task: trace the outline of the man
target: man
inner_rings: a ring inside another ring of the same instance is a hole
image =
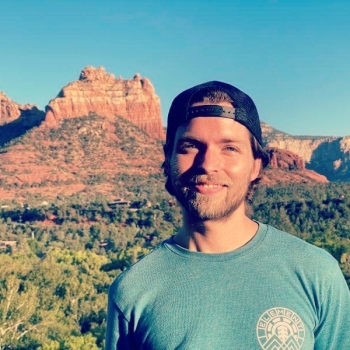
[[[213,81],[196,86],[181,93],[175,98],[169,111],[165,153],[164,171],[167,177],[166,188],[179,202],[183,215],[183,227],[172,237],[162,243],[152,252],[119,276],[109,289],[106,349],[239,349],[288,349],[292,350],[305,349],[341,350],[350,349],[350,293],[337,263],[328,253],[284,232],[250,219],[246,213],[246,200],[259,178],[261,169],[268,163],[263,151],[259,116],[253,101],[244,93],[229,84]]]

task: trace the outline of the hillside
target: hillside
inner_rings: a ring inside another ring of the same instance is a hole
[[[0,149],[0,195],[2,199],[9,198],[24,198],[29,195],[41,195],[45,197],[54,197],[60,195],[68,196],[76,192],[97,193],[110,193],[118,196],[124,185],[122,180],[134,177],[161,173],[160,168],[162,161],[162,151],[161,142],[154,139],[130,122],[120,117],[115,118],[114,122],[94,114],[83,117],[63,120],[57,128],[49,128],[42,126],[32,129],[22,136],[14,139],[4,147]]]
[[[48,101],[45,112],[30,104],[21,105],[13,101],[2,92],[0,92],[0,147],[14,139],[20,137],[32,129],[42,125],[48,128],[60,128],[63,122],[91,114],[95,114],[105,117],[109,123],[113,124],[116,115],[121,116],[154,138],[164,140],[164,129],[162,121],[160,100],[150,80],[136,73],[132,79],[123,79],[107,72],[104,67],[97,67],[87,66],[81,71],[78,79],[70,82],[59,90],[57,96]],[[304,174],[300,174],[292,181],[300,182],[300,175],[308,181],[317,179],[317,173],[321,174],[331,181],[350,181],[350,137],[314,136],[294,136],[276,129],[262,121],[261,122],[264,146],[291,152],[302,158],[305,164]],[[313,174],[307,172],[306,170],[312,170]],[[267,176],[273,180],[272,174]],[[49,170],[43,168],[44,173]]]
[[[104,194],[109,193],[111,197],[121,195],[126,184],[130,186],[130,181],[138,177],[147,178],[151,173],[162,179],[161,165],[163,160],[162,142],[152,137],[124,118],[118,117],[114,121],[91,113],[87,116],[62,120],[56,128],[49,128],[43,124],[39,127],[34,127],[22,136],[15,138],[0,149],[0,195],[2,199],[16,198],[21,201],[30,196],[36,195],[45,198],[61,196],[69,196],[76,193]],[[325,178],[300,166],[301,160],[282,151],[275,152],[280,160],[274,163],[266,170],[263,180],[264,184],[274,185],[281,182],[300,183],[328,182]],[[6,125],[0,127],[0,132]]]

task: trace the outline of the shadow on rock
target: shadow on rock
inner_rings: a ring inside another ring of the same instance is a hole
[[[33,108],[20,110],[21,112],[20,116],[15,120],[9,123],[0,126],[0,147],[4,145],[12,140],[21,136],[31,129],[40,125],[45,118],[45,112],[40,110],[34,106]]]

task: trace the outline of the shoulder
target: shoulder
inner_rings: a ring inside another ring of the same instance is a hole
[[[109,289],[109,295],[117,295],[135,293],[139,290],[142,291],[145,286],[149,287],[150,284],[156,284],[163,274],[167,272],[171,264],[170,261],[171,255],[169,251],[166,247],[164,241],[158,245],[155,249],[125,270],[115,279]]]
[[[335,270],[333,269],[339,269],[339,264],[333,256],[325,250],[309,243],[300,238],[269,225],[265,225],[267,231],[266,236],[267,246],[274,250],[275,254],[287,260],[292,260],[296,266],[303,266],[313,268],[313,269],[322,271],[323,275],[328,273],[332,274]]]
[[[151,252],[119,275],[111,285],[109,289],[108,296],[109,302],[115,304],[127,320],[130,320],[133,310],[141,310],[148,305],[153,305],[156,301],[160,293],[163,289],[165,285],[170,285],[173,277],[174,262],[173,257],[174,256],[166,246],[165,241],[160,244]]]
[[[301,286],[305,290],[312,300],[316,294],[324,303],[328,303],[329,295],[335,291],[339,294],[343,294],[345,299],[349,301],[349,290],[338,262],[332,255],[325,250],[309,243],[297,237],[268,225],[262,225],[266,227],[266,237],[263,254],[266,256],[266,261],[269,267],[279,272],[280,278],[286,282],[290,281],[295,286]],[[333,299],[338,300],[339,296]]]

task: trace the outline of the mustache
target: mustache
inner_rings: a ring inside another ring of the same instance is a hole
[[[203,183],[217,184],[219,185],[228,186],[232,185],[232,181],[226,176],[222,174],[199,174],[187,173],[183,173],[178,177],[178,181],[177,182],[185,186],[191,185],[195,185]]]

